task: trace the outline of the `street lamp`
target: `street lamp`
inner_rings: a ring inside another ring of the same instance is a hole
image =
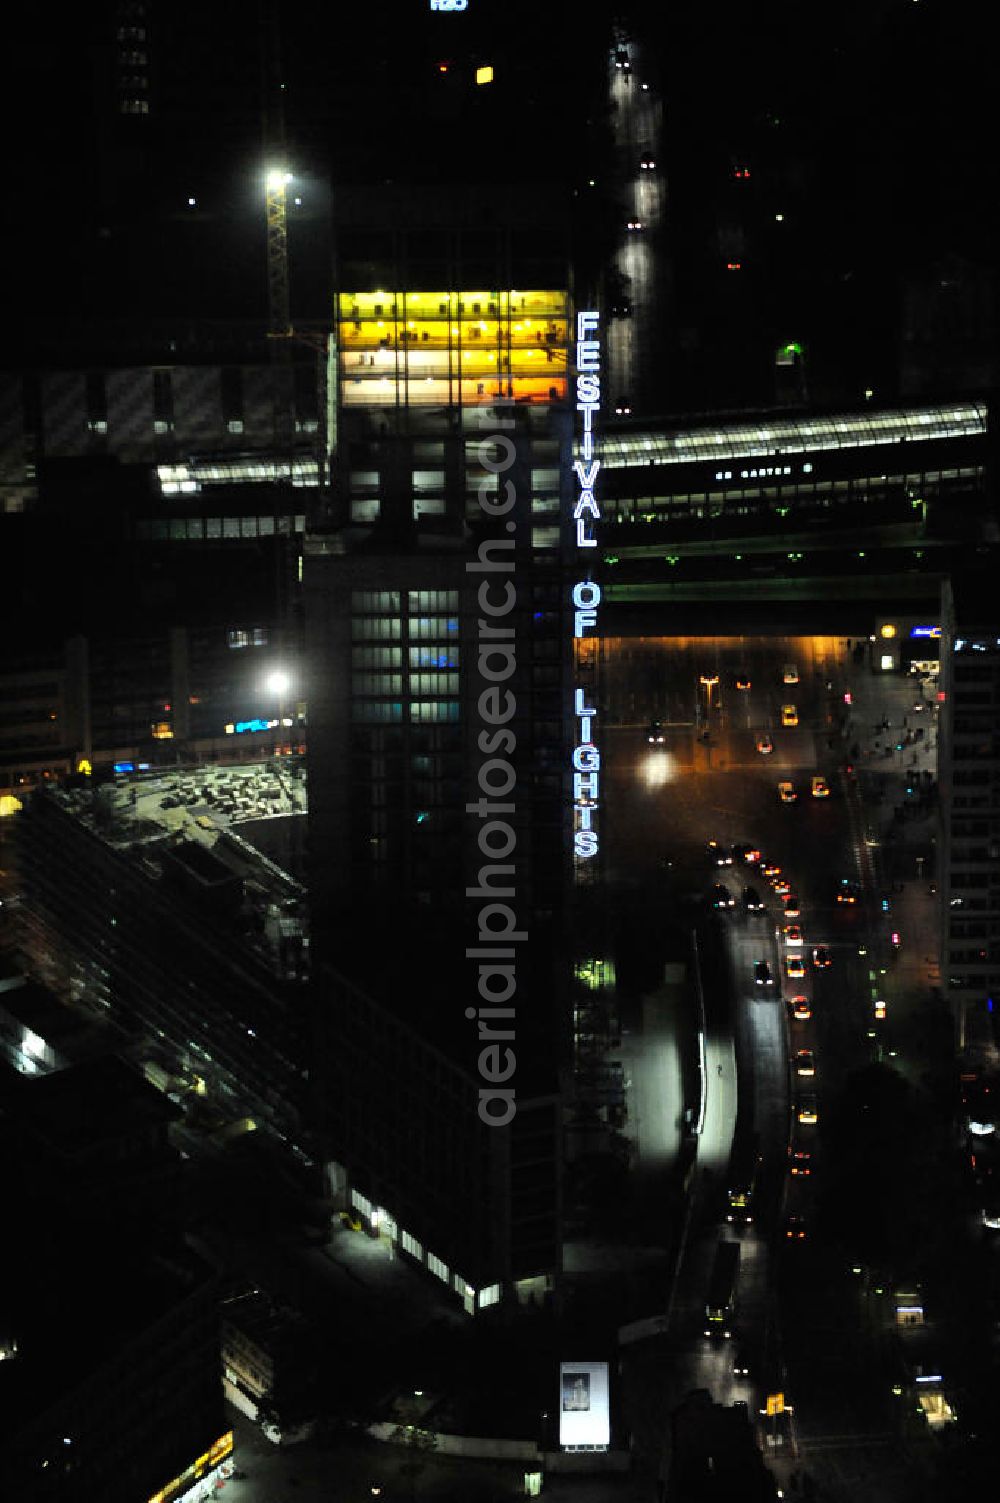
[[[275,743],[275,756],[279,754],[280,739],[283,735],[284,715],[284,699],[291,686],[291,678],[287,671],[280,669],[274,669],[268,675],[265,682],[267,690],[278,699],[278,733]]]

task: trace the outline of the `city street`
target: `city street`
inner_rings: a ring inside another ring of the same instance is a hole
[[[724,999],[712,999],[705,1069],[706,1108],[688,1242],[665,1338],[625,1349],[623,1379],[638,1452],[652,1471],[672,1407],[693,1387],[707,1387],[718,1402],[747,1401],[753,1414],[770,1388],[788,1389],[797,1447],[818,1474],[825,1446],[837,1459],[823,1468],[841,1479],[875,1477],[873,1497],[904,1497],[905,1467],[872,1406],[860,1336],[844,1341],[855,1314],[832,1299],[818,1308],[788,1260],[797,1258],[805,1271],[814,1179],[787,1175],[788,1149],[812,1153],[815,1173],[822,1173],[819,1124],[798,1121],[799,1107],[815,1096],[821,1120],[826,1090],[880,1049],[903,1064],[896,1040],[935,975],[930,850],[888,917],[882,911],[884,822],[914,767],[893,750],[891,771],[876,770],[875,708],[894,734],[914,712],[914,683],[899,676],[874,678],[866,662],[855,662],[845,639],[645,639],[604,642],[609,721],[602,825],[612,880],[640,874],[675,913],[721,881],[736,903],[715,918],[734,977],[730,1011]],[[763,1161],[756,1227],[741,1231],[740,1335],[759,1359],[749,1382],[733,1377],[731,1352],[709,1345],[700,1334],[708,1273],[719,1227],[730,1144],[738,1107],[758,1131]],[[793,919],[766,880],[739,860],[718,868],[705,846],[712,839],[725,849],[743,841],[780,866],[798,900]],[[888,964],[890,927],[906,913],[924,931],[920,957],[905,946]],[[843,772],[845,695],[859,723],[858,781]],[[891,1043],[872,1032],[875,996],[899,1015]],[[812,1050],[816,1075],[802,1080],[788,1062],[798,1050]],[[813,1016],[796,1022],[783,1000],[795,994],[807,997]],[[933,771],[935,738],[925,734],[915,754]],[[788,1216],[802,1218],[807,1244],[784,1237]],[[762,915],[743,911],[747,886],[767,902]],[[754,981],[755,963],[764,960],[777,984],[761,988]],[[803,977],[784,975],[786,958],[803,956]],[[837,902],[844,881],[858,885],[858,902]],[[813,798],[812,777],[825,777],[830,796]],[[781,1301],[774,1299],[777,1258],[785,1270]],[[783,804],[776,785],[791,781],[796,801]],[[783,930],[792,921],[801,931],[801,943],[790,946]],[[797,725],[782,724],[785,705],[794,705]],[[814,965],[813,950],[827,950],[829,967]]]

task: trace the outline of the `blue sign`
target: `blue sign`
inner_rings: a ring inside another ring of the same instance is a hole
[[[941,635],[941,626],[913,626],[910,631],[910,636],[914,638],[924,638],[939,639]]]
[[[135,771],[135,764],[131,761],[120,761],[113,764],[113,769],[115,773],[129,773]]]

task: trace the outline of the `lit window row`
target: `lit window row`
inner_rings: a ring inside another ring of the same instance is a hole
[[[353,611],[368,613],[380,613],[388,611],[399,612],[401,599],[399,591],[351,590],[351,607]]]
[[[606,468],[638,464],[739,460],[754,455],[882,445],[900,441],[919,442],[985,434],[988,412],[985,404],[970,404],[802,420],[776,419],[765,425],[737,423],[722,429],[662,434],[605,435],[599,441],[599,451]]]
[[[569,295],[563,290],[493,290],[489,291],[444,291],[422,292],[386,291],[341,293],[339,299],[339,318],[344,321],[368,318],[452,318],[464,316],[515,318],[538,316],[568,317]]]
[[[387,702],[357,699],[351,702],[351,719],[358,723],[401,723],[403,719],[403,702]],[[438,701],[415,701],[408,704],[409,718],[412,722],[421,724],[451,722],[458,722],[460,718],[460,701],[442,700]]]
[[[432,590],[430,591],[409,591],[407,600],[409,612],[422,611],[457,611],[459,607],[459,590]]]
[[[141,541],[222,541],[303,533],[305,529],[305,515],[294,517],[255,516],[174,518],[170,519],[139,519],[136,523],[136,537]]]
[[[199,491],[203,486],[217,484],[290,482],[297,487],[318,485],[318,464],[315,459],[297,458],[292,461],[260,457],[253,459],[238,459],[219,461],[191,461],[180,464],[167,464],[156,466],[162,495]]]
[[[448,379],[429,377],[404,382],[385,376],[369,379],[354,378],[341,387],[341,400],[345,406],[428,405],[480,405],[504,398],[534,405],[565,401],[567,396],[567,381],[561,376],[547,375],[536,378],[522,376],[509,379]]]
[[[405,331],[398,339],[378,331],[358,332],[350,343],[368,346],[361,350],[341,352],[340,369],[342,379],[371,377],[394,373],[414,379],[430,376],[489,374],[492,365],[505,372],[526,375],[536,374],[539,366],[549,365],[564,371],[567,364],[565,331],[542,333],[518,332],[508,340],[494,336],[492,340],[476,325],[468,332],[442,333],[436,337],[422,336],[423,348],[396,348],[406,345]]]

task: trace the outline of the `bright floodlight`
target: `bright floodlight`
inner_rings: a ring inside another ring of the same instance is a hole
[[[266,682],[267,689],[272,693],[279,696],[285,695],[290,686],[290,676],[283,670],[275,670],[268,675]]]
[[[272,169],[267,173],[266,184],[268,190],[275,191],[281,188],[292,180],[292,174],[282,169]]]

